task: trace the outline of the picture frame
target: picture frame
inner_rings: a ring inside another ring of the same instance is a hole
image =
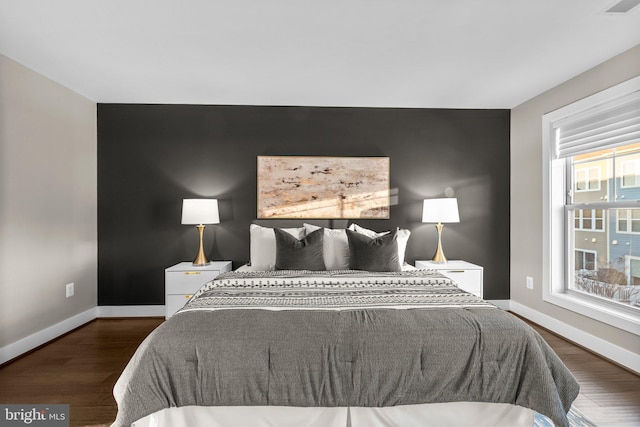
[[[330,219],[388,219],[390,214],[390,164],[389,157],[337,157],[315,156],[257,156],[257,217],[261,219],[287,218]]]

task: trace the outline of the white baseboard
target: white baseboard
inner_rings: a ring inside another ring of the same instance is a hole
[[[100,306],[94,307],[35,333],[8,345],[4,347],[0,348],[0,365],[38,347],[68,332],[97,318],[122,317],[148,317],[165,316],[165,305],[150,306],[145,305],[143,306]]]
[[[68,332],[91,321],[97,317],[97,311],[98,307],[94,307],[26,337],[4,347],[0,348],[0,364],[4,363],[19,356]]]
[[[143,305],[139,306],[97,306],[98,311],[97,318],[121,317],[164,317],[166,313],[165,309],[165,305]]]
[[[607,359],[619,364],[640,375],[640,355],[618,346],[558,320],[552,317],[514,301],[510,301],[511,311],[549,330],[602,356]]]

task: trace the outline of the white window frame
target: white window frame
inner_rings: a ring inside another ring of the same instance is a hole
[[[616,234],[636,235],[640,235],[640,232],[636,232],[632,231],[633,229],[633,219],[631,215],[632,208],[626,209],[627,213],[625,220],[627,227],[627,231],[621,231],[619,227],[620,218],[619,213],[620,215],[620,210],[616,210]],[[638,218],[637,221],[640,221]]]
[[[625,255],[625,271],[627,278],[628,284],[631,284],[632,280],[631,271],[631,262],[632,260],[636,261],[640,261],[640,257],[628,255]]]
[[[623,171],[620,181],[620,189],[632,188],[636,188],[640,187],[640,173],[640,159],[634,159],[630,160],[620,161],[620,167]],[[634,169],[635,183],[634,185],[624,185],[624,167],[628,164],[632,164]]]
[[[578,248],[574,248],[574,252],[582,252],[583,256],[583,259],[585,254],[590,254],[594,255],[594,269],[592,270],[596,270],[598,269],[597,252],[598,251],[582,249]],[[583,261],[584,263],[584,258]]]
[[[598,166],[592,166],[590,167],[581,167],[576,169],[574,175],[575,191],[580,193],[587,192],[601,191],[601,168]],[[591,181],[590,177],[593,170],[597,171],[596,172],[597,178],[596,182],[598,187],[591,188],[590,185]],[[585,185],[585,189],[579,190],[578,187],[578,181],[583,181]],[[584,180],[578,180],[578,173],[584,173],[585,175]]]
[[[572,212],[580,212],[579,217],[580,227],[575,227],[575,230],[581,231],[596,232],[604,232],[606,228],[606,214],[604,209],[594,209],[589,208],[587,209],[577,209]],[[602,219],[601,217],[602,227],[598,229],[596,225],[598,218],[595,213],[599,210],[602,212]],[[584,228],[583,225],[585,217],[592,221],[592,228]],[[591,210],[592,214],[590,218],[584,216],[583,214],[585,210]]]
[[[573,213],[565,210],[568,178],[565,159],[558,159],[555,144],[557,132],[553,124],[561,119],[598,107],[621,96],[635,92],[640,86],[640,76],[611,88],[582,99],[543,116],[542,127],[543,213],[543,252],[542,256],[543,266],[543,301],[550,303],[600,321],[634,334],[640,336],[640,315],[621,309],[612,304],[607,304],[585,295],[566,291],[565,285],[568,281],[569,263],[573,263],[569,256],[568,249],[574,247],[571,234],[565,227]]]

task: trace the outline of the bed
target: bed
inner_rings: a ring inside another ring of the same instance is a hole
[[[403,267],[399,231],[375,234],[352,231],[372,241],[383,239],[396,243],[381,243],[365,258],[379,267],[338,269],[335,261],[360,257],[349,232],[346,253],[341,231],[309,228],[302,231],[286,231],[296,241],[323,247],[312,256],[322,256],[322,269],[281,268],[308,264],[307,255],[283,251],[276,240],[275,259],[267,252],[268,261],[260,260],[252,246],[252,266],[224,274],[203,286],[180,311],[157,328],[139,347],[113,389],[119,410],[114,426],[224,426],[239,425],[318,426],[533,425],[533,411],[549,417],[558,426],[568,426],[566,414],[578,393],[578,384],[566,367],[538,334],[518,318],[461,289],[436,271]],[[323,236],[318,243],[309,243],[307,237],[315,233]],[[336,246],[341,246],[341,256],[336,256]],[[340,234],[339,244],[331,239]]]

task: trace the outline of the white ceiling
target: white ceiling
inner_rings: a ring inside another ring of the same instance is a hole
[[[621,17],[603,13],[616,0],[150,0],[0,0],[0,53],[99,103],[149,103],[465,108],[511,108],[552,87],[640,43],[640,6]]]

